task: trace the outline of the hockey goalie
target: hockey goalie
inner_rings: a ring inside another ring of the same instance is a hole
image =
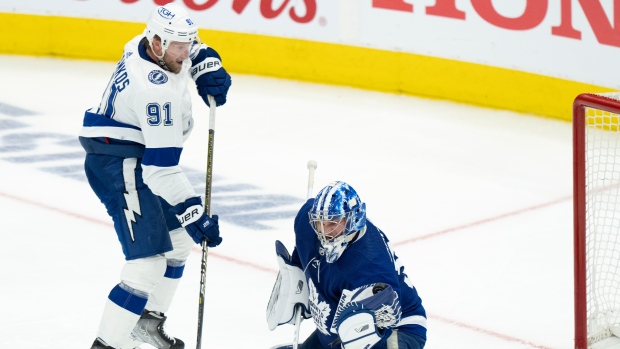
[[[343,182],[335,182],[328,185],[301,207],[294,221],[295,247],[291,255],[280,241],[276,241],[276,249],[279,271],[266,311],[267,322],[270,331],[283,324],[297,324],[296,318],[312,319],[317,329],[302,343],[294,343],[275,346],[271,349],[284,349],[297,347],[301,349],[332,348],[356,349],[403,348],[423,349],[426,341],[426,313],[416,289],[405,273],[404,267],[393,251],[385,234],[366,218],[366,206],[351,186]]]

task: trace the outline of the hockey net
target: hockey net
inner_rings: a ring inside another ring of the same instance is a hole
[[[582,94],[577,97],[573,105],[574,197],[574,253],[575,299],[575,349],[620,348],[620,92],[601,94]]]

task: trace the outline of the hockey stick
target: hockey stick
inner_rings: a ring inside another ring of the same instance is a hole
[[[298,305],[295,312],[295,322],[294,320],[295,327],[293,343],[293,349],[298,349],[299,335],[300,325],[302,320],[301,317],[301,312],[303,311],[302,306]],[[308,181],[307,200],[312,196],[314,180],[314,172],[317,167],[317,161],[311,160],[307,162],[307,167],[309,171],[308,177]]]
[[[312,195],[314,180],[314,171],[316,170],[317,166],[317,162],[313,160],[309,160],[307,164],[307,167],[309,171],[308,184],[307,201]]]
[[[204,207],[206,215],[211,217],[210,210],[211,199],[212,177],[213,160],[214,138],[216,103],[213,96],[209,95],[207,96],[209,103],[209,129],[208,146],[205,193],[205,200]],[[196,348],[201,349],[202,334],[203,330],[204,307],[205,285],[206,279],[207,259],[208,251],[207,240],[203,239],[201,244],[202,249],[201,275],[199,301],[199,307],[197,327],[197,337]]]

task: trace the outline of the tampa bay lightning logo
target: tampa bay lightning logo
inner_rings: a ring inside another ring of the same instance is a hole
[[[168,77],[167,76],[163,71],[159,70],[154,70],[149,73],[148,78],[151,83],[158,85],[166,83],[168,81]]]

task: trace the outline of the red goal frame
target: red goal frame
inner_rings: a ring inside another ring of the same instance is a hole
[[[574,237],[574,311],[575,333],[575,349],[587,349],[587,324],[586,273],[586,167],[585,124],[587,107],[620,115],[620,101],[590,93],[586,93],[576,96],[573,105],[573,171]]]

